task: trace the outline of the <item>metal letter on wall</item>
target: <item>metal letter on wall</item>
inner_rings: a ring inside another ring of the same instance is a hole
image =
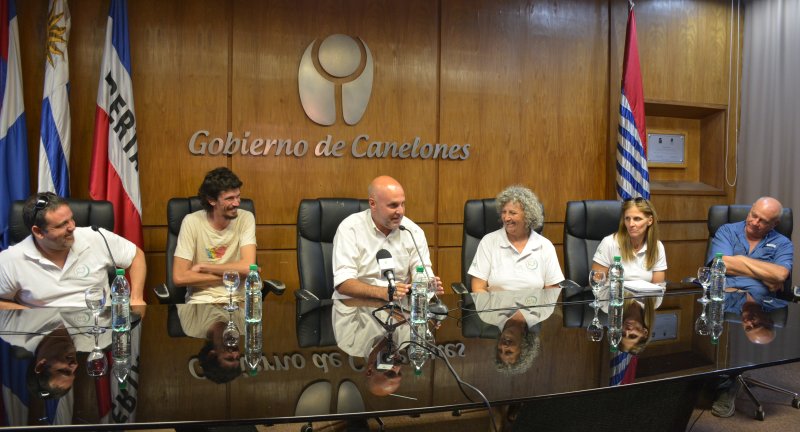
[[[366,110],[371,93],[374,69],[373,60],[369,49],[363,40],[340,34],[335,34],[325,38],[319,45],[315,39],[306,49],[301,59],[298,74],[299,95],[303,109],[309,118],[320,125],[329,126],[336,122],[337,114],[337,105],[335,99],[335,86],[340,84],[342,99],[342,116],[346,124],[355,125],[360,121]]]

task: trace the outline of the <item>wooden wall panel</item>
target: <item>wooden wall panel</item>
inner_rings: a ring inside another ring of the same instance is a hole
[[[731,59],[730,45],[731,37],[730,31],[731,13],[730,3],[719,1],[677,1],[673,2],[653,1],[636,2],[635,12],[637,22],[639,50],[645,96],[650,99],[703,103],[728,104],[729,66]],[[618,11],[622,9],[619,32],[620,48],[624,45],[626,2],[615,2]],[[620,63],[613,63],[618,68]]]
[[[193,156],[188,152],[187,141],[196,130],[208,130],[213,135],[223,135],[228,128],[229,68],[229,3],[207,0],[187,2],[147,0],[129,3],[129,20],[132,55],[132,75],[136,108],[143,225],[166,225],[166,203],[169,198],[195,195],[205,173],[214,167],[227,165],[226,158],[218,156]],[[244,178],[243,195],[249,196],[248,179]]]
[[[470,159],[462,162],[442,161],[439,206],[440,223],[461,222],[463,205],[466,199],[492,197],[509,184],[522,183],[538,194],[546,209],[563,209],[568,200],[604,197],[605,169],[604,163],[607,117],[607,10],[605,2],[571,1],[554,3],[495,1],[472,2],[442,1],[441,94],[441,141],[471,143]],[[563,211],[547,211],[547,221],[563,221]]]
[[[436,117],[437,17],[436,3],[421,0],[405,2],[369,2],[353,1],[319,2],[308,0],[297,2],[236,2],[234,7],[233,49],[232,127],[235,135],[250,131],[252,137],[302,139],[308,140],[309,150],[305,156],[234,156],[233,168],[243,176],[253,180],[253,196],[257,201],[269,203],[269,212],[258,212],[258,224],[295,223],[297,205],[301,199],[329,196],[366,197],[366,189],[371,179],[380,174],[391,174],[405,186],[408,216],[419,222],[433,222],[435,206],[435,161],[426,160],[358,159],[350,156],[350,145],[342,158],[314,157],[314,146],[327,135],[350,143],[358,134],[368,134],[371,141],[408,141],[419,135],[426,142],[436,139]],[[364,118],[355,126],[345,126],[339,113],[337,124],[327,127],[316,125],[304,115],[298,95],[298,68],[302,53],[312,41],[337,33],[361,37],[372,52],[375,68],[372,94]]]
[[[196,1],[191,2],[144,0],[128,3],[146,251],[149,265],[148,288],[164,280],[166,202],[170,197],[193,195],[206,171],[221,164],[233,168],[244,181],[243,195],[255,199],[258,210],[259,261],[265,263],[268,277],[283,279],[292,290],[297,286],[294,223],[301,198],[327,196],[365,197],[369,179],[383,172],[395,176],[405,185],[408,216],[422,224],[438,269],[446,283],[459,279],[462,213],[465,199],[494,196],[508,184],[521,183],[534,189],[546,207],[545,235],[561,250],[565,202],[613,197],[616,127],[627,2],[616,0],[573,0],[561,2],[518,0],[462,2],[450,0],[409,2],[341,0],[327,2],[274,0]],[[735,141],[738,106],[727,98],[731,89],[730,42],[730,6],[725,1],[688,1],[674,2],[640,1],[636,10],[646,98],[685,106],[714,107],[722,113],[711,121],[651,118],[651,128],[684,128],[690,141],[688,177],[710,184],[725,185],[723,147],[694,146],[696,133],[713,141]],[[356,125],[319,126],[305,117],[298,97],[297,70],[302,53],[311,41],[337,32],[363,38],[375,58],[375,77],[372,95],[363,119]],[[70,51],[73,145],[71,165],[72,196],[87,197],[95,105],[109,0],[84,0],[71,5],[73,24]],[[727,185],[721,192],[657,194],[652,197],[662,221],[670,258],[670,275],[682,277],[705,255],[704,225],[709,205],[733,202],[734,187]],[[47,1],[18,2],[31,175],[35,187]],[[409,141],[418,136],[425,142],[471,145],[468,161],[445,161],[353,158],[347,146],[344,158],[314,157],[313,148],[325,135],[348,142],[361,133],[381,141]],[[306,156],[191,156],[186,144],[196,130],[208,130],[211,137],[242,136],[309,140]],[[653,177],[669,180],[677,174],[654,168]],[[729,152],[728,166],[735,160],[735,152]],[[720,137],[727,126],[730,136]]]

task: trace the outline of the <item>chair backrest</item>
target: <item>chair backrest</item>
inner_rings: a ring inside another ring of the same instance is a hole
[[[72,211],[76,226],[83,227],[87,227],[95,225],[110,231],[114,230],[114,216],[112,203],[108,201],[80,199],[74,199],[68,198],[66,201]],[[18,243],[26,238],[30,233],[23,221],[23,213],[24,201],[20,200],[13,203],[11,208],[9,220],[9,244],[12,245]]]
[[[189,214],[199,210],[203,209],[201,200],[198,196],[185,198],[172,198],[168,201],[167,208],[167,223],[168,231],[166,255],[166,279],[165,284],[170,297],[163,303],[177,304],[185,302],[186,286],[175,286],[173,283],[173,270],[174,255],[177,245],[177,241],[183,219]],[[255,215],[254,202],[250,199],[241,198],[239,209],[250,211]]]
[[[332,255],[333,240],[339,225],[347,216],[370,208],[367,200],[347,198],[319,198],[302,200],[298,209],[297,226],[297,253],[300,290],[309,292],[322,302],[314,301],[315,307],[308,310],[301,304],[304,300],[297,298],[296,327],[296,335],[300,347],[321,346],[328,346],[336,343],[333,333],[330,303],[323,300],[330,300],[334,290],[333,282]]]
[[[567,203],[564,232],[564,255],[565,277],[585,288],[588,284],[588,276],[596,250],[603,238],[617,231],[621,214],[622,202],[614,200],[584,200],[582,201],[571,201]]]
[[[333,291],[332,253],[333,239],[340,223],[351,214],[369,209],[369,201],[350,198],[319,198],[317,199],[305,199],[301,201],[298,211],[297,224],[297,255],[300,285],[300,289],[311,292],[320,299],[327,299],[331,298]]]
[[[739,222],[745,220],[751,208],[751,205],[716,205],[709,208],[708,218],[707,227],[708,225],[709,237],[707,242],[706,257],[708,255],[714,235],[721,226],[728,223]],[[791,208],[783,208],[778,225],[776,226],[775,230],[790,239],[793,231],[793,213]],[[792,276],[791,273],[784,283],[783,291],[778,293],[779,298],[793,299],[792,284]]]
[[[471,277],[468,272],[481,239],[487,234],[502,228],[503,225],[496,207],[496,200],[492,198],[469,200],[465,203],[463,229],[461,259],[462,268],[461,271],[461,279],[466,289],[471,291]],[[543,226],[534,230],[541,235]]]
[[[709,208],[707,225],[709,233],[709,238],[707,244],[707,253],[710,248],[713,238],[717,230],[724,224],[737,222],[745,220],[751,208],[751,205],[714,205]],[[791,208],[783,208],[783,212],[780,216],[780,220],[775,229],[778,232],[791,239],[793,228],[793,214]]]

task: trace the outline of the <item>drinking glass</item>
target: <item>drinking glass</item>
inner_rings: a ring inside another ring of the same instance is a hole
[[[606,272],[599,270],[591,270],[589,273],[589,282],[594,296],[594,300],[589,305],[594,308],[600,307],[600,301],[599,303],[598,298],[601,288],[605,285],[606,279]]]
[[[98,321],[99,315],[105,305],[107,299],[108,293],[107,287],[103,284],[89,287],[85,291],[85,301],[87,306],[93,314],[94,320],[94,326],[87,332],[91,334],[100,334],[106,331],[105,329],[99,326]]]
[[[240,282],[240,276],[238,272],[234,271],[225,271],[223,275],[223,282],[229,294],[229,304],[223,308],[230,312],[237,310],[239,306],[232,302],[232,294],[236,292],[239,286]]]
[[[235,324],[229,315],[229,320],[225,329],[223,332],[222,337],[223,345],[230,348],[237,347],[239,342],[240,334]]]
[[[106,374],[108,367],[108,361],[106,355],[99,346],[98,338],[99,334],[95,333],[94,335],[95,341],[94,348],[87,357],[86,366],[88,375],[92,377],[99,377]]]
[[[603,327],[598,318],[596,314],[591,323],[587,328],[587,335],[590,340],[594,342],[598,342],[602,340],[604,332]]]
[[[708,291],[711,280],[711,268],[707,267],[699,267],[697,273],[697,281],[702,285],[703,289],[703,293],[702,297],[697,301],[704,304],[711,302],[708,298]]]
[[[710,323],[706,316],[706,310],[708,301],[703,304],[703,309],[700,316],[695,323],[695,329],[696,333],[702,336],[708,336],[711,332],[711,328]]]

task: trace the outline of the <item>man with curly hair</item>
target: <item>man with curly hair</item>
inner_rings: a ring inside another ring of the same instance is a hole
[[[173,284],[180,286],[188,286],[185,303],[228,303],[228,294],[222,281],[222,276],[225,271],[237,271],[244,277],[249,273],[249,265],[255,263],[256,257],[255,219],[253,213],[239,209],[242,181],[228,168],[220,167],[209,172],[200,187],[198,193],[204,208],[186,216],[182,223],[174,256],[173,269]],[[241,296],[236,296],[233,301],[242,301]]]

